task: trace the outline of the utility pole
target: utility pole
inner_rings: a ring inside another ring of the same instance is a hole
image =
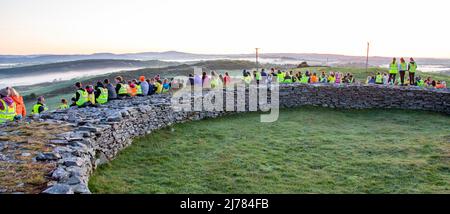
[[[369,56],[369,50],[370,44],[371,43],[367,42],[367,50],[366,65],[366,74],[368,72],[368,68]]]
[[[256,50],[256,57],[255,55],[256,59],[256,69],[258,72],[259,68],[259,64],[258,59],[259,55],[258,54],[259,48],[255,48]]]

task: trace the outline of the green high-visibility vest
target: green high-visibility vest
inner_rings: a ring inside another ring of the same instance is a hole
[[[141,85],[136,84],[138,85],[136,85],[137,90],[136,94],[138,95],[142,95],[143,93]]]
[[[102,87],[98,89],[100,89],[100,94],[98,98],[97,97],[96,102],[100,104],[104,104],[108,102],[108,89]],[[139,92],[139,88],[140,88],[139,86],[138,90]],[[142,95],[142,91],[141,89],[141,93]]]
[[[219,79],[218,78],[214,78],[212,79],[210,85],[211,83],[211,88],[216,88],[219,84]]]
[[[39,113],[39,109],[42,105],[44,107],[44,111],[48,111],[48,108],[44,105],[40,103],[38,103],[34,105],[32,110],[32,114],[34,115],[38,115]]]
[[[392,63],[391,62],[390,67],[389,73],[392,74],[397,74],[398,72],[398,65],[396,63]]]
[[[85,90],[81,90],[81,89],[77,91],[80,95],[79,99],[78,100],[77,102],[76,100],[76,105],[79,106],[83,106],[87,101],[88,103],[88,94]]]
[[[286,83],[293,83],[293,82],[292,78],[287,78],[286,80],[285,78],[283,82]]]
[[[244,75],[243,79],[246,84],[250,84],[252,79],[251,78],[250,76],[246,76],[246,78]]]
[[[406,71],[407,70],[407,66],[406,62],[402,62],[404,63],[400,63],[400,68],[402,71]]]
[[[301,77],[300,83],[308,83],[309,79],[309,77],[305,75]]]
[[[261,73],[258,71],[257,73],[256,71],[255,79],[259,81],[260,80],[262,79]]]
[[[8,121],[14,121],[14,119],[16,115],[16,104],[14,103],[13,102],[12,106],[8,106],[4,100],[2,99],[0,99],[1,102],[4,108],[3,110],[0,110],[0,124],[4,123]]]
[[[417,81],[417,86],[422,87],[424,87],[424,80],[420,79],[422,80]]]
[[[127,85],[122,83],[120,83],[120,87],[121,86],[118,92],[119,95],[124,95],[128,94]]]
[[[66,104],[62,104],[58,107],[60,110],[64,110],[69,108],[70,107]]]
[[[380,73],[380,75],[377,75],[376,78],[375,82],[379,84],[382,84],[383,82],[383,77]]]
[[[409,72],[411,73],[415,73],[417,69],[417,65],[414,61],[414,63],[410,62],[409,65]]]
[[[283,82],[284,80],[284,74],[282,73],[278,73],[277,75],[277,79],[279,83]]]

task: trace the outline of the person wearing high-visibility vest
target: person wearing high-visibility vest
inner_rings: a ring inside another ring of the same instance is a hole
[[[255,81],[256,79],[256,83],[258,86],[261,80],[262,80],[262,76],[260,71],[256,70],[255,72],[254,70]]]
[[[216,88],[220,88],[219,87],[221,81],[219,76],[215,71],[211,71],[211,75],[210,86],[212,89]]]
[[[15,118],[17,114],[16,111],[16,104],[12,98],[10,96],[10,91],[6,88],[0,90],[0,124],[1,124],[14,121]]]
[[[116,83],[116,88],[115,88],[118,98],[125,98],[130,96],[129,92],[128,94],[129,88],[128,84],[126,84],[121,76],[117,76],[115,79]]]
[[[61,103],[58,108],[58,110],[64,110],[69,108],[69,107],[68,103],[66,99],[61,99]]]
[[[141,86],[139,82],[135,79],[136,80],[132,80],[132,84],[130,85],[134,85],[135,89],[132,90],[134,95],[131,96],[143,96],[143,91]]]
[[[393,58],[393,59],[389,66],[389,78],[388,80],[389,84],[394,84],[396,76],[398,73],[398,66],[396,62],[396,58]]]
[[[405,60],[403,59],[405,58],[401,58],[400,61],[400,66],[399,64],[400,68],[399,70],[400,74],[400,85],[403,86],[405,85],[405,76],[407,69],[407,64]]]
[[[88,85],[87,87],[86,85],[86,89],[85,87],[87,94],[88,92],[88,100],[90,105],[95,105],[96,103],[95,97],[94,88],[92,85]]]
[[[409,80],[409,84],[412,85],[416,85],[415,82],[415,73],[417,69],[417,64],[413,58],[410,58],[410,61],[408,65]]]
[[[76,82],[75,84],[76,90],[75,97],[72,98],[73,104],[70,106],[84,107],[88,105],[89,103],[88,92],[83,88],[81,83],[80,82]]]
[[[282,83],[284,81],[284,77],[285,77],[283,72],[282,72],[279,70],[277,74],[277,79],[278,83]]]
[[[329,81],[327,82],[333,84],[337,81],[336,80],[334,72],[330,72],[330,76],[329,74],[327,81]]]
[[[155,89],[156,87],[155,93],[157,94],[161,94],[163,90],[163,84],[161,80],[157,80],[156,82],[155,80]]]
[[[95,89],[95,95],[96,103],[100,104],[104,104],[108,102],[109,96],[109,92],[107,88],[99,81],[96,86]]]
[[[251,84],[252,78],[250,74],[249,73],[245,73],[242,78],[242,79],[246,85],[247,85]]]
[[[48,109],[45,104],[45,100],[43,96],[41,96],[37,99],[37,103],[33,106],[32,113],[34,115],[39,115],[43,112],[48,111]]]
[[[422,87],[426,86],[425,85],[425,81],[419,77],[416,81],[417,82],[417,86]]]
[[[379,72],[378,72],[375,78],[375,83],[378,84],[383,84],[383,75]]]
[[[284,83],[293,83],[293,77],[287,72],[286,72],[283,82]]]
[[[300,77],[300,83],[306,84],[309,83],[309,79],[310,79],[308,75],[306,73]]]

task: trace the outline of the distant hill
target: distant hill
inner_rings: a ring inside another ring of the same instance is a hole
[[[103,59],[93,59],[91,60],[84,60],[63,62],[55,63],[34,65],[30,66],[1,69],[0,70],[0,77],[3,76],[12,77],[16,76],[31,75],[39,74],[58,73],[72,71],[78,71],[99,69],[118,68],[128,69],[132,68],[145,67],[165,67],[180,64],[175,62],[167,62],[156,60],[145,61],[133,60],[125,60]]]
[[[122,54],[104,53],[98,53],[86,55],[0,55],[0,66],[21,66],[33,64],[40,64],[61,62],[83,60],[105,59],[126,60],[156,60],[179,61],[193,61],[206,60],[229,59],[233,60],[240,59],[254,59],[254,54],[198,54],[173,51],[167,51],[165,52],[153,52],[131,53]],[[313,62],[321,62],[318,64],[323,64],[327,63],[331,65],[346,64],[352,64],[365,63],[365,56],[353,56],[333,54],[299,53],[262,53],[259,55],[261,59],[267,59],[276,61],[281,60],[281,61],[286,60],[302,62],[302,61]],[[416,58],[416,60],[419,64],[438,65],[446,65],[450,66],[450,59],[426,58]],[[389,63],[392,57],[385,57],[373,56],[369,58],[369,65],[374,66],[385,65]]]

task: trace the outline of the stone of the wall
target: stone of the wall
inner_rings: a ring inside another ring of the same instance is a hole
[[[76,130],[58,135],[59,139],[54,140],[59,144],[53,151],[61,156],[58,162],[58,166],[52,174],[52,181],[43,193],[90,193],[88,186],[88,178],[97,166],[108,162],[116,157],[118,153],[132,143],[133,138],[151,133],[155,130],[177,123],[221,116],[229,113],[220,111],[216,112],[201,111],[197,112],[175,112],[171,106],[171,97],[167,95],[155,95],[146,97],[137,97],[124,100],[117,100],[96,108],[72,108],[68,110],[52,112],[42,115],[42,119],[67,122],[76,125]],[[416,109],[440,112],[450,114],[450,92],[446,90],[431,90],[401,87],[370,86],[356,85],[315,85],[292,84],[288,85],[281,85],[279,95],[281,107],[295,107],[307,105],[340,108],[364,109],[369,108],[385,108]],[[210,96],[206,91],[204,97]],[[236,103],[245,101],[237,99]],[[201,95],[195,99],[202,99]]]

